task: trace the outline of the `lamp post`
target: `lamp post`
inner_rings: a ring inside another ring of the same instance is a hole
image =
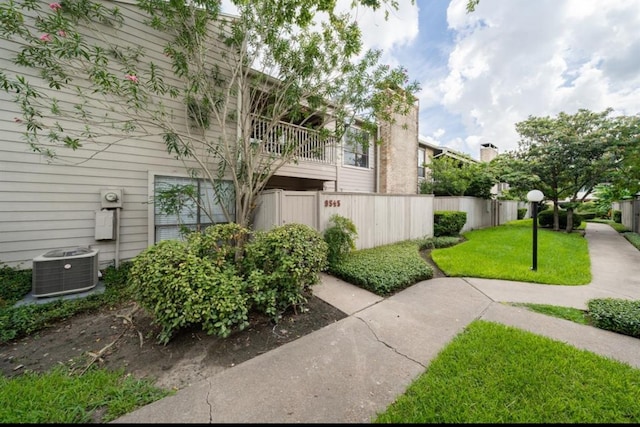
[[[531,269],[536,272],[537,268],[537,224],[538,204],[543,200],[544,194],[539,190],[532,190],[527,193],[527,199],[531,204],[532,208],[533,228],[533,246],[532,265]]]

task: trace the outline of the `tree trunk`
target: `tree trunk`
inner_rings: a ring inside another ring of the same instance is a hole
[[[566,231],[567,233],[571,233],[573,228],[573,209],[574,208],[570,207],[568,208],[567,209],[567,218]]]

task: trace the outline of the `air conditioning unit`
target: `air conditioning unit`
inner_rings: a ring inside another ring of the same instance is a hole
[[[50,251],[33,259],[32,276],[32,293],[34,297],[43,297],[81,292],[94,288],[98,283],[99,272],[98,265],[98,250],[80,247],[73,249],[59,249]]]

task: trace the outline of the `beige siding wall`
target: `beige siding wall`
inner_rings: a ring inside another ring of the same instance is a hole
[[[375,192],[375,171],[372,167],[368,168],[362,168],[350,166],[344,166],[340,166],[337,191],[344,192]],[[374,157],[370,157],[371,160]]]
[[[152,206],[150,202],[150,173],[186,175],[185,165],[168,154],[160,136],[135,135],[118,141],[114,138],[105,138],[100,145],[90,143],[76,151],[62,149],[56,150],[60,158],[50,163],[42,156],[31,151],[23,141],[22,129],[13,119],[22,115],[10,95],[0,90],[0,262],[29,269],[33,258],[53,249],[89,246],[100,250],[99,259],[102,267],[115,260],[116,245],[115,241],[95,241],[95,211],[101,209],[100,190],[104,188],[120,188],[124,191],[120,230],[119,259],[124,260],[134,257],[149,244],[149,230],[152,226]],[[150,30],[144,25],[136,7],[118,3],[127,19],[125,26],[117,30],[105,30],[103,34],[123,45],[145,41],[148,55],[171,70],[161,49],[167,36]],[[1,44],[0,66],[10,76],[25,71],[16,69],[9,59],[18,51],[14,45]],[[66,100],[74,100],[67,93]],[[114,143],[106,149],[108,143]]]
[[[336,166],[334,165],[314,163],[312,162],[299,161],[298,164],[288,164],[284,165],[277,171],[276,175],[298,178],[318,179],[319,180],[334,181],[336,176]]]

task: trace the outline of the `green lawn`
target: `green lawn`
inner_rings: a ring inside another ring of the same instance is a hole
[[[640,422],[640,371],[627,365],[551,339],[493,322],[474,321],[430,362],[428,369],[410,385],[406,392],[374,419],[374,423],[635,423]]]
[[[590,283],[591,279],[589,253],[586,239],[578,232],[568,234],[564,232],[555,232],[551,230],[538,228],[537,271],[532,271],[533,243],[532,219],[513,221],[504,225],[462,233],[467,241],[450,248],[434,249],[431,254],[433,260],[444,273],[452,277],[469,277],[490,278],[560,285],[582,285]]]

